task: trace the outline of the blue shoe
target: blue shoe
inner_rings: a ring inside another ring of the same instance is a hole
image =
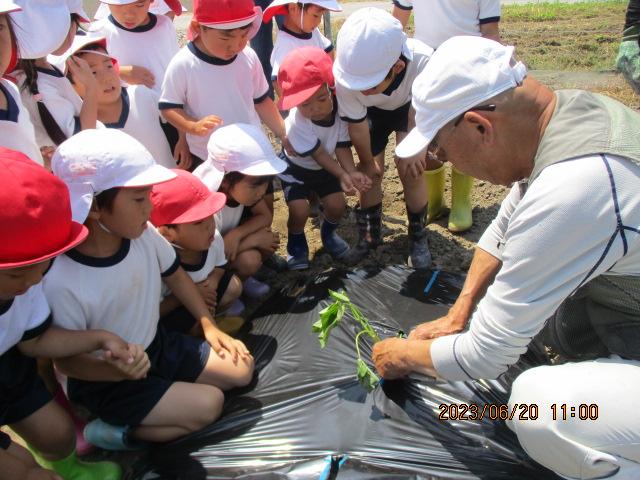
[[[87,441],[93,445],[106,450],[118,451],[127,450],[138,450],[144,448],[145,444],[141,442],[129,441],[129,436],[130,426],[119,426],[108,424],[100,419],[96,419],[87,424],[84,430],[84,436]]]
[[[308,269],[310,265],[309,263],[308,256],[304,254],[299,255],[295,256],[288,255],[287,261],[288,269],[292,271]]]
[[[339,260],[346,258],[350,250],[350,246],[338,234],[336,229],[339,224],[328,221],[326,218],[321,227],[321,239],[325,249],[334,259]]]
[[[253,277],[248,277],[243,284],[243,293],[250,298],[257,299],[262,297],[269,293],[270,287],[265,283],[261,282],[257,280]]]

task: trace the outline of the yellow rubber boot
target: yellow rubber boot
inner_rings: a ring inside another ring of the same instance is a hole
[[[425,170],[424,175],[428,197],[426,221],[429,223],[439,218],[444,214],[445,210],[443,202],[445,182],[445,169],[443,165],[434,170]]]
[[[453,232],[462,232],[471,228],[473,222],[472,217],[471,193],[474,181],[473,177],[462,174],[453,167],[451,172],[452,196],[452,205],[449,217],[448,229]]]
[[[55,461],[50,461],[45,459],[36,452],[32,451],[36,460],[43,468],[55,471],[66,480],[120,480],[122,476],[122,471],[119,465],[115,463],[106,461],[96,462],[86,462],[77,459],[75,451],[67,457],[63,459]]]

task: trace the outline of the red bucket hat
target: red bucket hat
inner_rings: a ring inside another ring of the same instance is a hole
[[[335,84],[332,68],[333,64],[331,57],[321,48],[308,46],[295,49],[284,58],[279,68],[277,80],[278,85],[281,90],[281,97],[277,106],[282,110],[288,110],[302,103],[308,99],[325,83],[332,89]]]
[[[187,171],[175,169],[176,178],[164,183],[154,185],[151,195],[151,200],[153,207],[150,219],[155,226],[174,224],[181,224],[199,221],[213,215],[224,207],[226,200],[225,194],[217,192],[211,192],[198,177]]]
[[[255,6],[254,0],[194,0],[193,9],[193,20],[205,26],[213,28],[228,30],[242,27],[251,24],[251,28],[249,32],[249,38],[253,38],[257,32],[261,24],[262,14],[262,8]],[[190,25],[187,31],[187,35],[190,41],[197,37],[197,33]]]
[[[78,245],[86,238],[88,231],[82,224],[72,221],[68,188],[62,181],[20,152],[0,147],[0,223],[3,234],[3,240],[0,244],[0,269],[15,268],[41,262],[54,257]]]

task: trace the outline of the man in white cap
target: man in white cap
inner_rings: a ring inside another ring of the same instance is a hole
[[[529,456],[567,479],[640,479],[640,414],[633,407],[640,390],[640,200],[640,114],[607,97],[579,90],[552,91],[527,75],[524,65],[513,60],[513,49],[479,37],[455,37],[443,43],[412,87],[417,126],[395,150],[401,158],[426,150],[439,157],[445,157],[460,171],[497,184],[513,185],[498,214],[480,240],[462,292],[445,317],[418,326],[406,339],[387,339],[374,346],[372,357],[379,372],[386,378],[397,378],[415,370],[450,380],[495,378],[517,361],[545,325],[544,339],[554,351],[573,363],[535,367],[521,374],[513,383],[508,411],[518,410],[507,422]]]
[[[401,23],[386,11],[374,8],[363,8],[350,15],[341,28],[337,38],[337,53],[334,68],[339,117],[348,123],[349,135],[359,157],[359,169],[373,180],[373,186],[369,191],[360,195],[360,206],[356,211],[359,239],[357,245],[352,249],[347,262],[353,264],[361,260],[369,251],[382,243],[381,226],[382,202],[382,180],[385,150],[390,134],[395,131],[397,143],[403,138],[414,122],[414,113],[411,107],[411,87],[416,77],[425,67],[433,51],[430,47],[417,40],[407,38],[403,32]],[[427,199],[425,184],[422,179],[422,171],[427,166],[425,154],[418,158],[397,163],[399,176],[403,185],[404,197],[407,208],[409,243],[409,264],[418,269],[429,268],[431,261],[425,226],[425,218]],[[417,169],[414,164],[422,166]]]

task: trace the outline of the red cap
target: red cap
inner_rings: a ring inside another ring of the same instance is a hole
[[[167,182],[154,185],[151,195],[153,207],[150,219],[155,226],[159,226],[171,224],[181,224],[195,222],[211,216],[222,209],[226,202],[226,196],[222,193],[210,191],[199,178],[184,170],[175,169],[176,178]]]
[[[19,152],[0,147],[0,223],[3,234],[0,244],[0,269],[15,268],[41,262],[56,256],[78,245],[86,238],[88,231],[82,224],[72,221],[70,201],[67,186],[50,172]]]
[[[252,23],[249,33],[249,38],[253,38],[260,27],[262,11],[260,7],[256,7],[253,0],[194,0],[193,7],[193,19],[199,23],[208,27],[222,29],[228,29],[239,28]],[[190,23],[187,33],[188,40],[194,40],[198,33]]]
[[[182,4],[179,0],[164,0],[166,4],[176,16],[180,16],[183,13]]]
[[[281,110],[288,110],[302,103],[308,99],[325,83],[332,89],[335,84],[332,68],[333,64],[331,57],[323,50],[317,47],[308,46],[295,49],[286,56],[280,65],[277,76],[277,82],[281,92],[281,97],[278,105]]]

